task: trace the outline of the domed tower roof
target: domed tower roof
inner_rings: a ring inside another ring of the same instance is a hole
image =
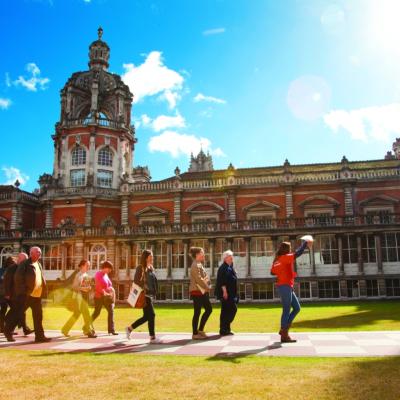
[[[98,29],[98,40],[92,42],[89,48],[89,61],[88,66],[89,64],[90,69],[102,69],[107,70],[109,66],[108,62],[110,55],[110,49],[106,42],[102,41],[103,30],[100,26]]]

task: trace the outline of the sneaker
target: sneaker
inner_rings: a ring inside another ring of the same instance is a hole
[[[150,337],[150,343],[156,344],[154,343],[160,343],[160,341],[157,337],[153,336],[155,337]]]
[[[35,330],[28,328],[24,330],[23,329],[24,336],[27,336],[35,332],[33,331]]]
[[[93,332],[91,332],[87,334],[87,337],[90,338],[97,338],[97,335]]]
[[[118,333],[114,331],[112,331],[107,333],[110,335],[118,335]]]
[[[203,338],[208,338],[207,334],[203,331],[198,331],[198,334]]]
[[[205,338],[201,335],[200,334],[200,333],[196,334],[193,334],[192,336],[192,340],[202,340]]]
[[[127,327],[125,330],[127,340],[130,340],[130,338],[132,331],[130,327]]]

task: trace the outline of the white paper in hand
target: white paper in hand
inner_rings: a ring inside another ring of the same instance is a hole
[[[310,235],[305,235],[301,237],[301,241],[302,240],[309,242],[313,242],[314,240],[312,236]]]

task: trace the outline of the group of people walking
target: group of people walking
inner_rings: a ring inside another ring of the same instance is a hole
[[[25,335],[35,332],[35,342],[45,342],[51,340],[44,335],[42,322],[43,316],[41,299],[45,291],[46,284],[39,261],[41,254],[40,247],[31,247],[29,256],[21,252],[15,261],[12,257],[6,260],[6,267],[0,271],[0,281],[4,289],[4,293],[0,292],[0,327],[8,341],[15,341],[13,334],[17,326],[21,326]],[[84,321],[83,334],[90,338],[97,338],[93,324],[104,307],[108,312],[107,326],[109,334],[116,335],[114,319],[115,292],[110,277],[113,267],[112,262],[104,261],[94,277],[94,285],[88,273],[90,262],[83,259],[79,264],[79,270],[69,279],[71,294],[69,305],[72,314],[60,331],[67,336],[81,314]],[[293,288],[296,275],[294,267],[295,261],[312,244],[311,240],[304,240],[299,248],[293,253],[289,242],[282,242],[276,253],[270,273],[277,277],[277,286],[282,304],[282,313],[279,334],[283,343],[296,341],[289,336],[289,330],[293,321],[300,310],[300,304]],[[193,261],[190,270],[190,281],[189,292],[193,303],[192,340],[203,340],[207,338],[205,330],[206,324],[212,312],[212,305],[210,301],[211,280],[205,269],[205,253],[203,248],[193,246],[189,251]],[[222,263],[218,270],[214,294],[221,304],[219,335],[223,336],[232,335],[231,325],[236,315],[239,300],[237,275],[234,266],[234,253],[230,250],[223,252]],[[130,339],[132,332],[141,325],[147,322],[151,342],[156,342],[154,300],[157,296],[158,284],[153,263],[153,254],[151,250],[144,250],[139,265],[136,269],[133,281],[143,290],[144,300],[141,306],[144,314],[125,329],[126,337]],[[25,312],[28,308],[32,309],[34,331],[26,325]],[[94,310],[91,316],[89,309],[89,295],[94,288]]]

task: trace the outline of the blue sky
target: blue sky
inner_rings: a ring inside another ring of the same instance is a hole
[[[279,165],[287,158],[293,164],[339,161],[344,154],[349,160],[380,159],[389,150],[395,137],[400,135],[400,55],[399,36],[400,2],[393,0],[323,1],[315,0],[280,1],[268,0],[177,0],[173,1],[95,0],[1,0],[0,22],[0,120],[2,148],[0,163],[0,183],[7,183],[19,176],[25,190],[33,190],[41,173],[52,172],[53,154],[52,134],[59,115],[59,91],[73,72],[87,69],[88,46],[96,37],[99,24],[104,28],[103,39],[111,46],[110,70],[122,75],[136,97],[132,115],[136,122],[138,142],[134,158],[134,165],[148,165],[154,180],[172,175],[175,166],[187,171],[190,151],[198,151],[200,145],[213,154],[215,168],[226,168],[231,161],[236,167]]]

